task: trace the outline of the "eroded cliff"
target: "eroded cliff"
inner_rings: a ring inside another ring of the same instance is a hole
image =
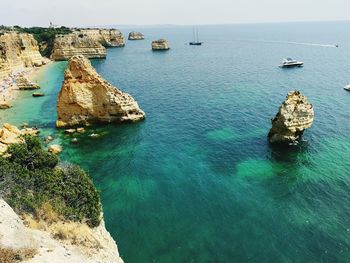
[[[81,29],[77,32],[79,32],[92,38],[97,41],[101,44],[106,47],[123,47],[125,44],[125,42],[123,34],[119,30],[115,29]]]
[[[25,33],[10,32],[6,33],[0,33],[0,80],[8,75],[14,70],[27,67],[36,67],[45,64],[45,60],[41,55],[39,51],[39,47],[37,42],[32,35]]]
[[[121,91],[110,84],[99,75],[92,66],[88,59],[83,56],[73,56],[70,60],[64,75],[64,82],[62,87],[58,96],[57,107],[58,119],[56,123],[57,127],[64,127],[80,125],[87,125],[97,123],[114,123],[131,121],[134,122],[144,119],[145,113],[139,107],[137,102],[128,94]]]

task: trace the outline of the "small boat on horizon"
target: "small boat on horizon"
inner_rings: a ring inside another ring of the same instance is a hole
[[[199,39],[198,34],[198,30],[193,29],[193,35],[194,41],[189,42],[189,45],[199,46],[202,45],[203,42],[200,42]]]
[[[298,67],[302,67],[304,64],[305,63],[301,61],[297,61],[290,58],[285,58],[287,59],[283,59],[279,67],[284,68]]]

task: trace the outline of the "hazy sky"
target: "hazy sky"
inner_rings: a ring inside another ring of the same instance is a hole
[[[77,26],[132,24],[137,25],[164,24],[221,24],[255,22],[300,21],[339,20],[350,20],[350,0],[0,0],[0,24],[11,25],[48,25],[50,21],[60,25]]]

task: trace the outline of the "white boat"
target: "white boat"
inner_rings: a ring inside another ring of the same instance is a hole
[[[345,86],[344,89],[345,90],[350,91],[350,84],[349,84]]]
[[[284,58],[280,65],[280,67],[284,68],[295,67],[302,67],[304,63],[305,62],[299,61],[297,61],[290,58],[286,58],[285,60]]]

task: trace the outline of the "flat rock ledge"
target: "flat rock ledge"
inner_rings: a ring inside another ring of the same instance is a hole
[[[63,127],[88,126],[92,124],[107,123],[134,122],[139,121],[145,118],[145,113],[140,109],[138,104],[131,95],[123,92],[109,83],[100,76],[95,70],[88,59],[81,55],[72,57],[69,61],[68,66],[64,75],[64,82],[58,96],[57,107],[58,119],[55,125],[59,128]]]
[[[300,139],[305,129],[311,128],[314,118],[314,111],[313,106],[308,100],[305,96],[298,91],[290,91],[287,96],[286,100],[282,104],[279,109],[278,113],[272,121],[272,127],[268,135],[269,141],[273,144],[282,143],[286,143],[288,144],[293,143]]]
[[[170,46],[167,40],[163,39],[158,39],[160,40],[156,40],[152,42],[152,50],[155,51],[165,51],[170,49]]]

